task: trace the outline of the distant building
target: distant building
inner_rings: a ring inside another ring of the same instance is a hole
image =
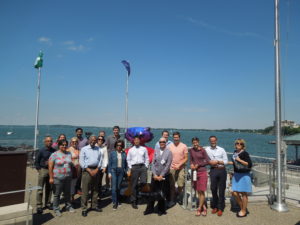
[[[284,120],[282,121],[281,122],[281,127],[286,127],[295,128],[299,128],[300,126],[300,125],[295,123],[294,121],[288,120]],[[274,122],[274,128],[275,126],[275,120]]]

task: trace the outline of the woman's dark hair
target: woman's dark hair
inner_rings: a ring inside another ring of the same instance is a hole
[[[57,139],[57,143],[59,140],[60,136],[64,136],[66,141],[66,139],[67,139],[65,134],[61,133],[61,135],[60,133]]]
[[[65,142],[68,146],[68,141],[66,140],[59,140],[58,143],[58,147],[64,144]]]
[[[117,140],[114,146],[115,150],[116,149],[117,145],[121,143],[122,145],[122,150],[125,146],[125,144],[123,140]]]
[[[77,132],[79,130],[81,130],[83,133],[83,129],[82,128],[78,128],[74,131]]]
[[[192,140],[192,142],[195,141],[199,142],[199,138],[197,137],[193,137]]]

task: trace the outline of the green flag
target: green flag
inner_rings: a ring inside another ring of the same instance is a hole
[[[42,67],[43,65],[43,54],[41,50],[38,56],[35,61],[34,67],[37,69]]]

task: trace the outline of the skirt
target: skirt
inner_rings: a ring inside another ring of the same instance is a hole
[[[249,193],[252,192],[252,185],[250,173],[236,173],[236,171],[233,175],[232,182],[232,191],[239,192],[245,192]]]
[[[207,184],[208,178],[207,171],[198,171],[197,174],[197,181],[193,181],[193,185],[195,190],[198,191],[206,191],[207,189]]]

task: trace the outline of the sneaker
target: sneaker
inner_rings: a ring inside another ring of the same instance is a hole
[[[69,212],[74,213],[75,211],[73,207],[71,206],[70,205],[67,209]]]
[[[58,218],[59,217],[62,215],[60,211],[61,210],[55,210],[55,214]]]
[[[117,210],[118,205],[117,204],[113,204],[113,210]]]

